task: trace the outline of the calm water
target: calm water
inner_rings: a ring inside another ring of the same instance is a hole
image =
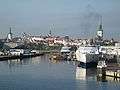
[[[20,60],[2,61],[0,63],[0,90],[114,90],[119,90],[120,88],[120,84],[119,80],[113,80],[113,78],[109,78],[105,79],[108,80],[105,82],[99,81],[96,76],[96,70],[94,69],[85,69],[78,67],[77,66],[75,62],[63,61],[60,62],[52,61],[49,60],[47,55],[43,56],[42,56],[29,59]]]

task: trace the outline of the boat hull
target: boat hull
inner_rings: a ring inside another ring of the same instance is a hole
[[[79,62],[78,67],[86,68],[90,68],[97,67],[97,62],[89,62],[85,63],[83,62]]]
[[[77,55],[77,60],[79,63],[78,67],[79,66],[80,66],[84,68],[86,68],[97,67],[97,63],[99,59],[99,55],[97,54],[84,54],[80,53],[82,54]]]
[[[98,47],[94,46],[81,46],[77,49],[76,54],[76,58],[79,63],[80,61],[79,66],[87,68],[93,67],[97,67],[97,63],[99,59],[100,55],[98,49]]]

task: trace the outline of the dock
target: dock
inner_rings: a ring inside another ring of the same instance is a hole
[[[105,76],[116,78],[120,78],[120,67],[117,63],[115,64],[107,65],[107,67],[103,68],[99,68],[98,71],[98,76],[103,77],[107,77]]]
[[[17,59],[30,58],[40,56],[45,54],[45,52],[40,52],[38,53],[31,54],[19,55],[6,55],[0,56],[0,61],[10,60],[13,59]]]
[[[109,65],[106,69],[106,76],[117,78],[120,78],[120,65],[119,67],[116,63],[116,65]]]

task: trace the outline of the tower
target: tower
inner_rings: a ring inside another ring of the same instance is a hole
[[[48,36],[51,37],[52,37],[52,30],[54,29],[54,25],[53,23],[50,27],[49,33]]]
[[[49,34],[49,36],[52,36],[52,31],[50,29]]]
[[[100,20],[99,24],[97,28],[97,31],[95,40],[95,44],[99,45],[103,45],[103,29],[102,20],[102,16],[100,16],[100,17],[99,21]]]
[[[11,26],[10,29],[8,30],[10,30],[7,36],[7,40],[10,41],[12,41],[12,37]]]
[[[102,19],[102,15],[100,18],[100,23],[97,29],[97,37],[98,41],[103,41],[103,32]]]

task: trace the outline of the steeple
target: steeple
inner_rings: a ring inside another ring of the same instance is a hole
[[[103,36],[103,31],[102,20],[102,16],[100,16],[99,21],[100,19],[99,25],[97,29],[97,37],[101,38],[102,40]]]
[[[99,19],[99,24],[97,28],[96,38],[95,38],[97,46],[98,45],[103,45],[103,31],[102,20],[102,16],[100,16]]]
[[[102,20],[102,16],[100,16],[100,22],[98,30],[103,31]]]
[[[10,41],[12,40],[12,33],[11,28],[10,26],[9,32],[7,36],[7,40]]]
[[[50,37],[52,34],[51,29],[49,32]]]
[[[49,34],[47,34],[51,37],[52,37],[52,33],[53,35],[52,30],[54,30],[54,25],[53,23],[50,27]]]
[[[11,26],[10,29],[9,34],[12,34],[11,30]]]

